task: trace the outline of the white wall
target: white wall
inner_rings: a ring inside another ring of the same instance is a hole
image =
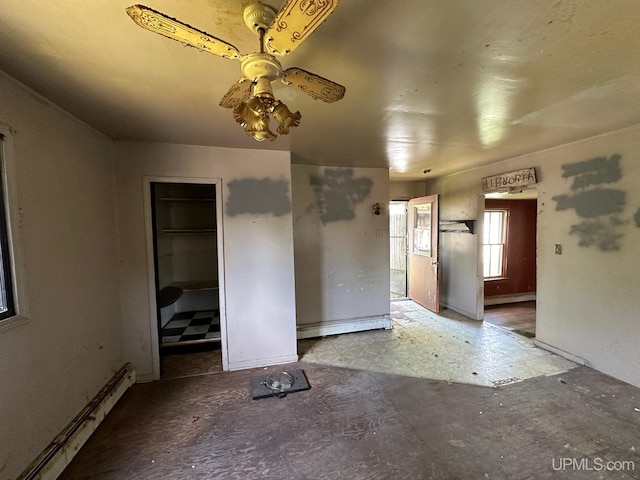
[[[418,198],[426,195],[425,190],[425,181],[403,181],[401,182],[390,182],[389,187],[389,200],[408,200],[412,198]]]
[[[291,195],[290,153],[285,152],[158,144],[119,142],[115,146],[116,185],[119,239],[121,259],[122,311],[126,355],[135,365],[139,378],[148,379],[157,378],[158,372],[154,371],[153,334],[156,319],[150,307],[148,270],[145,232],[144,195],[148,195],[144,188],[144,176],[167,177],[189,177],[203,179],[222,179],[223,208],[224,260],[226,296],[221,307],[226,310],[228,349],[228,368],[234,369],[288,362],[297,360]]]
[[[389,196],[388,170],[369,168],[338,168],[307,166],[292,166],[294,224],[296,296],[297,321],[300,338],[374,328],[388,328],[390,305],[388,200]],[[370,209],[373,203],[380,203],[382,210],[380,215],[374,215]]]
[[[124,363],[120,346],[119,297],[115,230],[111,142],[2,74],[0,78],[0,123],[4,124],[13,145],[13,152],[8,152],[14,164],[17,205],[25,277],[24,292],[29,308],[28,322],[0,331],[0,478],[16,478],[78,413]]]
[[[427,184],[428,192],[441,194],[441,218],[452,215],[476,218],[482,177],[535,166],[538,176],[538,246],[537,339],[544,344],[584,359],[589,366],[640,387],[640,350],[637,345],[640,334],[640,321],[638,315],[638,286],[640,282],[640,256],[637,251],[640,240],[640,164],[640,125],[579,142],[496,163],[490,166],[436,180]],[[478,235],[443,244],[442,268],[447,271],[448,285],[445,301],[454,307],[473,309],[469,299],[476,299],[477,246]],[[621,178],[605,183],[596,183],[584,188],[571,189],[576,176],[561,167],[568,164],[589,174],[579,162],[603,156],[608,160],[615,154],[620,155]],[[609,195],[587,202],[584,192],[614,190],[623,192],[624,202],[618,214],[596,215],[599,208],[616,206]],[[612,233],[620,236],[610,242],[601,242],[590,246],[578,244],[593,238],[577,233],[581,226],[598,226],[601,240]],[[577,195],[579,207],[562,209],[558,196]],[[563,245],[563,255],[554,255],[554,244]]]

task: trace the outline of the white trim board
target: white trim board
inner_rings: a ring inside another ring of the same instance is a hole
[[[78,415],[54,440],[41,454],[20,476],[18,480],[55,480],[71,462],[77,453],[99,426],[103,420],[124,394],[136,381],[136,371],[129,362],[118,372],[112,378]]]
[[[389,315],[380,316],[364,317],[349,319],[328,321],[326,322],[317,322],[306,324],[299,324],[297,327],[297,338],[302,339],[357,332],[378,329],[392,329],[392,323]]]
[[[484,305],[492,305],[514,303],[532,301],[536,300],[536,292],[531,292],[529,293],[520,293],[504,295],[489,296],[484,298]]]
[[[470,312],[467,311],[456,307],[453,307],[443,302],[440,302],[441,311],[445,309],[451,310],[452,311],[469,318],[469,319],[473,320],[477,320],[478,321],[483,319],[481,318],[475,318],[475,315]]]
[[[535,345],[541,348],[556,354],[569,360],[580,365],[590,366],[585,359],[570,353],[546,343],[535,338],[534,343]]]

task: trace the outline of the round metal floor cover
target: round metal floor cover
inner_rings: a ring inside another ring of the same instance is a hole
[[[251,377],[251,395],[254,400],[271,397],[275,397],[282,398],[291,393],[299,392],[311,389],[303,369],[295,369],[288,371],[282,371],[269,374],[268,373]]]
[[[295,382],[295,380],[293,376],[287,372],[279,372],[269,375],[266,380],[265,384],[268,388],[276,392],[284,392],[292,388]]]

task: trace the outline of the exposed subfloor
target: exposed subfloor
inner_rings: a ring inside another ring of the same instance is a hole
[[[161,379],[177,378],[214,373],[222,371],[222,358],[220,344],[202,344],[179,348],[174,347],[163,350],[161,360]]]
[[[640,390],[585,367],[578,367],[560,375],[539,377],[495,388],[321,365],[300,363],[279,368],[304,368],[312,389],[278,398],[251,400],[249,385],[252,376],[264,373],[265,369],[228,372],[133,385],[64,472],[60,480],[237,479],[369,479],[373,480],[430,479],[619,479],[640,478]]]
[[[190,363],[190,375],[131,387],[60,478],[64,480],[95,479],[301,479],[559,479],[640,478],[640,390],[534,346],[532,340],[487,323],[472,321],[446,310],[438,316],[409,301],[392,302],[393,331],[379,330],[298,342],[302,362],[278,367],[208,374],[216,367],[210,355],[219,355],[219,351],[174,356],[180,377]],[[252,376],[303,367],[312,389],[283,397],[251,400],[250,384]]]
[[[494,325],[504,328],[529,337],[535,337],[536,321],[536,301],[523,302],[495,305],[487,305],[484,309],[484,320]]]

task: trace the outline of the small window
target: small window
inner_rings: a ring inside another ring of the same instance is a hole
[[[500,278],[506,276],[505,268],[506,238],[506,234],[508,218],[508,210],[485,210],[484,217],[483,242],[483,252],[484,274],[484,279]]]
[[[428,204],[414,205],[414,224],[413,247],[413,252],[425,255],[430,257],[432,248],[432,235],[431,231],[432,211],[431,213],[432,203],[426,203]]]
[[[4,137],[0,133],[0,160],[1,170],[3,174],[0,180],[0,274],[0,320],[4,320],[16,315],[11,254],[7,214],[7,210],[4,179],[6,170],[3,153],[2,142]]]

